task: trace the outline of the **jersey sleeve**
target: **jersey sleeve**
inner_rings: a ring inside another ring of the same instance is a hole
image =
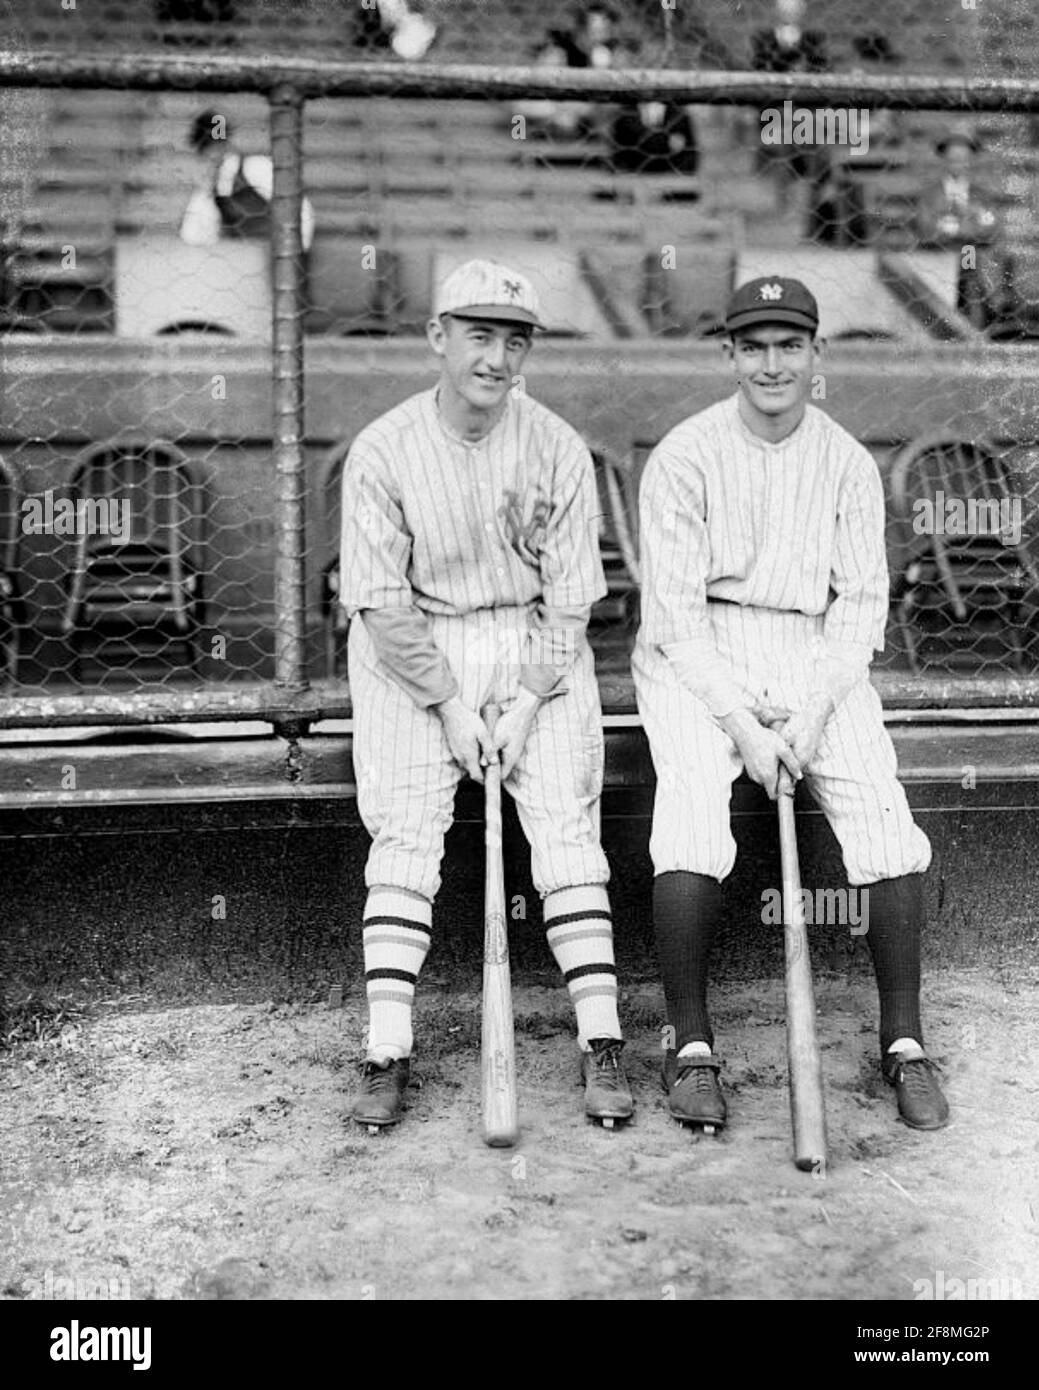
[[[712,714],[718,719],[748,704],[726,660],[718,653],[707,611],[706,589],[710,560],[703,475],[694,455],[666,440],[656,447],[648,462],[640,488],[640,519],[641,619],[640,639],[662,649],[681,683],[706,703]]]
[[[412,537],[406,525],[390,468],[379,452],[357,441],[350,451],[343,468],[340,566],[341,602],[350,616],[363,609],[403,608],[412,605],[413,593],[407,576],[412,552]]]
[[[592,604],[605,595],[607,590],[598,543],[599,505],[593,465],[589,451],[577,435],[573,435],[563,447],[554,473],[552,505],[540,551],[541,599],[548,627],[552,625],[551,610]]]
[[[573,669],[579,652],[587,640],[587,629],[591,612],[591,605],[577,605],[567,608],[548,608],[540,602],[535,608],[519,677],[520,683],[544,700],[566,692],[567,680]]]
[[[882,650],[889,604],[889,586],[885,534],[885,501],[879,469],[865,449],[857,448],[853,466],[849,468],[838,494],[837,516],[830,584],[834,595],[824,619],[824,632],[828,654],[839,659],[858,661],[865,652],[867,661],[874,650]]]
[[[405,608],[363,609],[358,618],[364,624],[380,661],[394,681],[422,708],[441,703],[459,693],[459,686],[450,668],[446,657],[436,644],[428,616],[415,606]]]

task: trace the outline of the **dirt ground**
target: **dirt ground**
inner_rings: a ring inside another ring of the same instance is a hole
[[[421,991],[416,1030],[423,1044],[405,1123],[374,1138],[344,1120],[360,1033],[360,998],[329,1004],[227,1004],[149,1011],[147,999],[116,999],[0,1052],[4,1163],[0,1177],[0,1288],[4,1299],[51,1297],[413,1299],[913,1299],[956,1278],[1005,1297],[1039,1297],[1039,973],[1009,979],[965,970],[940,972],[926,991],[931,1048],[944,1065],[955,1122],[940,1134],[917,1134],[896,1123],[893,1100],[874,1066],[873,986],[823,975],[817,984],[831,1148],[826,1178],[798,1173],[791,1160],[781,982],[728,985],[716,993],[716,1018],[730,1101],[731,1127],[719,1139],[695,1138],[669,1120],[657,1080],[661,998],[653,986],[638,986],[623,997],[638,1118],[627,1130],[607,1132],[584,1121],[565,994],[519,981],[515,990],[522,1139],[515,1150],[488,1150],[479,1138],[479,998],[431,985]]]

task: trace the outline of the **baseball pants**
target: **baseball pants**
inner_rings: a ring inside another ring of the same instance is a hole
[[[730,824],[731,787],[743,768],[736,746],[699,698],[679,683],[664,653],[637,643],[633,663],[638,706],[648,736],[657,777],[650,852],[656,874],[679,870],[707,875],[721,881],[732,871],[737,851]],[[850,885],[858,886],[927,870],[931,856],[930,842],[914,821],[897,774],[896,754],[883,722],[880,697],[864,677],[831,716],[805,780],[838,839]],[[745,695],[756,705],[796,710],[817,685],[816,673],[822,650],[823,617],[753,608],[713,601],[708,607],[718,650],[729,662]]]
[[[444,836],[452,821],[455,790],[464,773],[452,757],[437,713],[420,707],[383,671],[361,620],[351,621],[348,645],[350,685],[354,712],[353,754],[360,816],[373,839],[366,866],[366,885],[391,884],[434,900],[440,886]],[[603,776],[603,743],[600,701],[591,647],[582,640],[566,692],[544,701],[538,710],[525,747],[505,786],[515,799],[521,824],[531,848],[533,882],[541,897],[559,889],[584,884],[606,884],[610,872],[599,839],[599,805]],[[490,700],[504,706],[518,692],[520,642],[530,623],[526,608],[484,610],[461,616],[430,615],[434,635],[459,683],[461,700],[479,713]]]

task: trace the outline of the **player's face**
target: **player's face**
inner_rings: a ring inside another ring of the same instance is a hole
[[[442,368],[441,382],[457,397],[473,408],[483,411],[493,410],[502,403],[531,346],[531,331],[522,325],[485,320],[468,320],[445,315],[442,320],[432,320],[429,326],[429,340],[434,352],[441,358]]]
[[[788,414],[793,418],[799,416],[808,398],[818,357],[818,345],[807,330],[789,326],[762,324],[736,332],[733,342],[726,345],[740,388],[752,410],[771,420]]]

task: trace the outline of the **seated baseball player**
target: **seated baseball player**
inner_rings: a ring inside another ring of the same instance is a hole
[[[642,618],[633,660],[637,697],[658,776],[650,848],[654,869],[655,930],[673,1046],[665,1055],[664,1082],[672,1115],[686,1122],[720,1125],[727,1119],[706,996],[709,958],[719,919],[721,883],[733,868],[736,850],[729,819],[731,785],[743,770],[775,800],[781,767],[806,781],[838,839],[850,885],[864,891],[871,951],[879,990],[881,1063],[905,1123],[926,1130],[945,1125],[949,1111],[924,1048],[919,1005],[923,878],[931,859],[930,844],[910,813],[869,671],[873,651],[882,649],[889,598],[883,489],[877,466],[864,447],[808,400],[820,353],[817,301],[801,282],[772,275],[739,287],[727,308],[725,349],[737,386],[733,395],[679,423],[654,449],[640,485]]]
[[[465,774],[482,783],[482,766],[497,758],[531,848],[533,881],[543,901],[548,942],[567,983],[576,1014],[588,1116],[627,1120],[634,1108],[622,1065],[607,867],[597,830],[604,755],[600,702],[586,629],[592,604],[606,593],[597,540],[597,497],[591,456],[576,431],[514,386],[539,325],[536,295],[524,276],[490,261],[469,261],[441,285],[426,336],[441,365],[438,385],[414,395],[361,431],[349,452],[343,477],[342,600],[351,617],[347,663],[354,713],[354,757],[360,814],[373,839],[367,862],[363,938],[369,1014],[367,1047],[353,1119],[371,1127],[396,1123],[409,1080],[414,985],[430,944],[443,848],[458,782]],[[490,703],[503,711],[491,729],[480,714]]]

